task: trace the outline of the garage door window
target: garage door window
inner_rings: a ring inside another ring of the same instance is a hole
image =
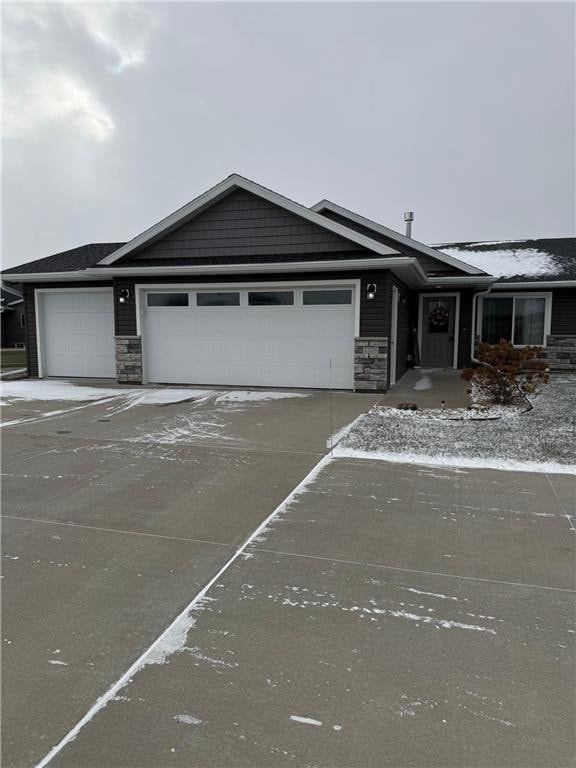
[[[198,307],[215,307],[240,306],[240,292],[203,292],[196,294],[196,302]]]
[[[350,305],[352,302],[352,291],[349,289],[339,289],[335,290],[303,290],[303,304],[306,306],[321,305]]]
[[[147,293],[147,307],[185,307],[189,305],[189,293]]]
[[[284,305],[282,306],[294,305],[294,291],[250,291],[248,295],[248,300],[249,306],[275,306]]]

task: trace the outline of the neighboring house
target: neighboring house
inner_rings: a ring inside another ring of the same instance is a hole
[[[25,319],[23,295],[21,290],[14,285],[2,285],[0,291],[0,316],[1,338],[1,348],[13,348],[24,347],[25,343]]]
[[[386,390],[412,365],[427,367],[460,367],[469,364],[475,335],[490,341],[503,336],[519,344],[549,344],[550,338],[563,337],[557,351],[560,367],[576,366],[576,260],[573,239],[488,244],[468,243],[432,248],[324,200],[309,209],[240,176],[234,174],[127,243],[90,244],[4,271],[3,277],[24,282],[28,367],[32,376],[116,377],[118,381]]]

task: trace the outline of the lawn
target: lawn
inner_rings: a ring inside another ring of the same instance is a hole
[[[338,447],[337,452],[343,455],[372,455],[394,461],[441,464],[459,466],[482,466],[505,469],[534,468],[539,465],[550,471],[573,471],[576,467],[576,376],[559,374],[553,376],[541,394],[533,400],[533,410],[508,417],[488,420],[450,420],[439,418],[422,418],[422,414],[390,408],[374,408],[359,420]]]
[[[26,367],[26,349],[14,349],[0,349],[0,370],[5,371],[22,368]]]

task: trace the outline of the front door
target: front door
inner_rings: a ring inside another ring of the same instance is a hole
[[[456,307],[456,298],[452,296],[431,296],[423,296],[421,326],[422,330],[421,337],[421,367],[452,367],[454,363],[454,354]]]

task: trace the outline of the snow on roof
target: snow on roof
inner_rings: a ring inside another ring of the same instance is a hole
[[[536,279],[565,279],[572,276],[576,262],[576,254],[574,250],[575,238],[507,241],[491,241],[445,244],[435,247],[442,252],[462,260],[499,278],[509,279],[515,277],[522,277]]]
[[[557,275],[560,270],[552,255],[534,248],[503,248],[495,250],[473,250],[472,245],[465,249],[465,261],[470,264],[497,277],[508,277],[518,275],[532,276]],[[441,251],[456,258],[463,259],[463,250],[455,248],[445,248]]]

